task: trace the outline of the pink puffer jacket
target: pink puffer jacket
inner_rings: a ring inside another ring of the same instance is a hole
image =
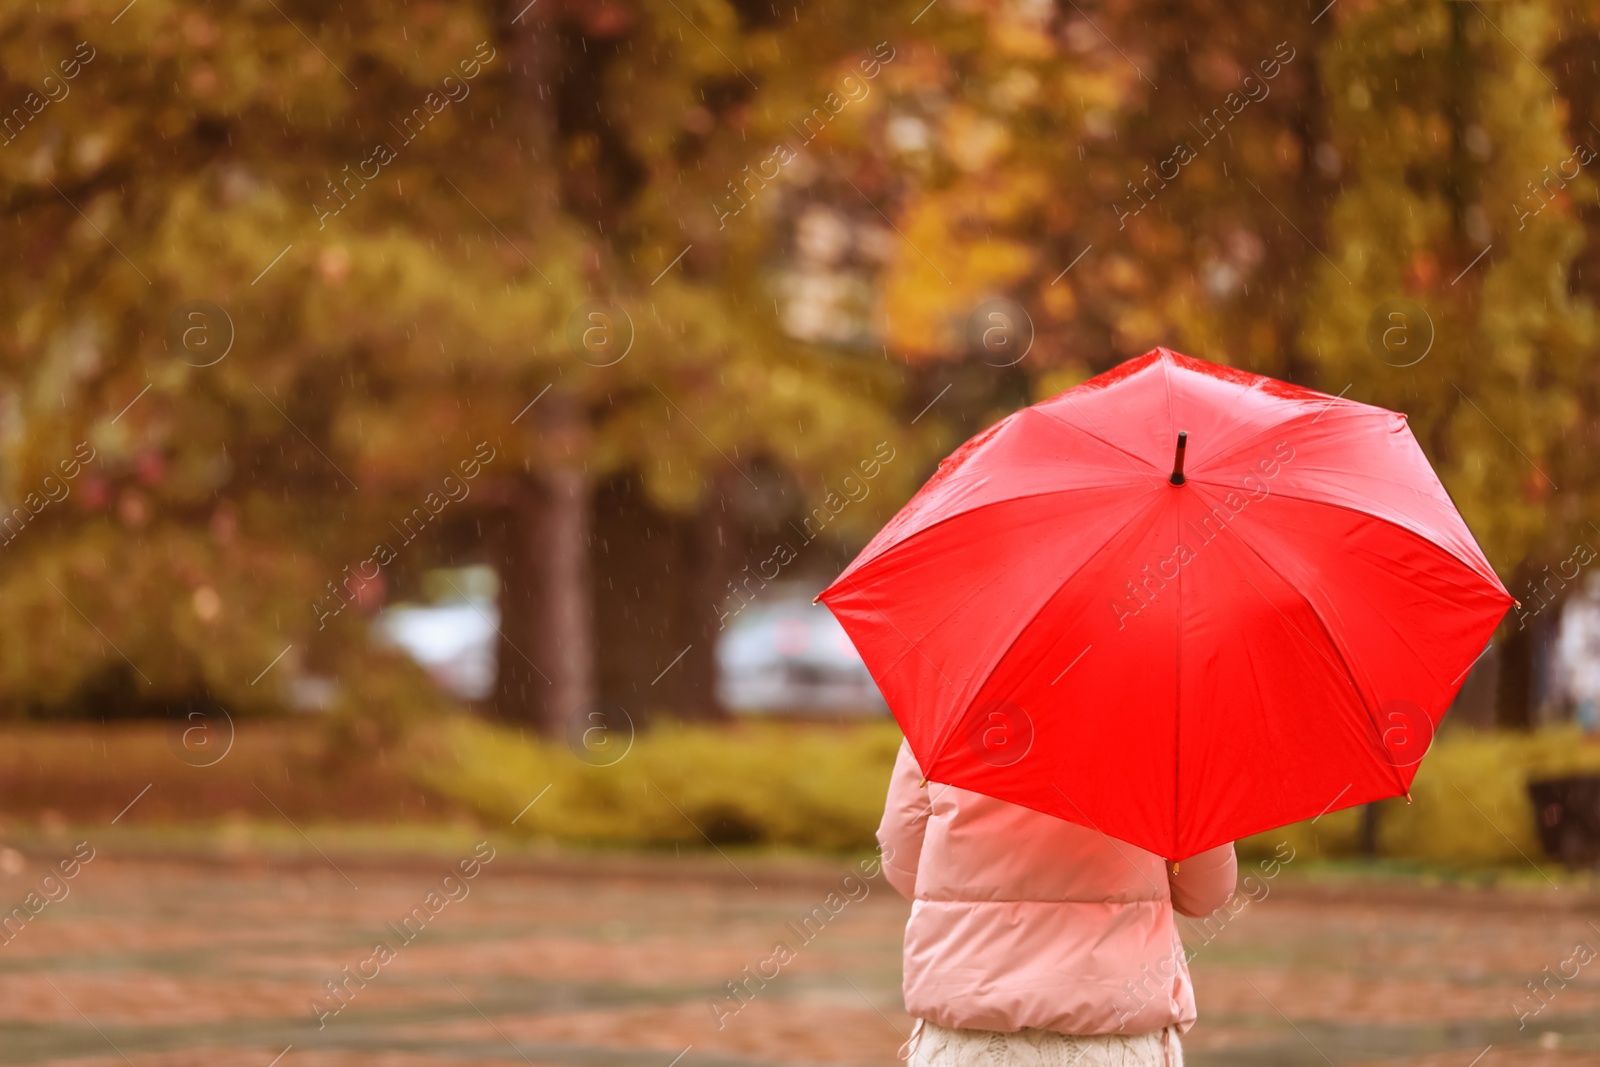
[[[1030,1027],[1070,1034],[1148,1033],[1173,1025],[1186,1032],[1196,1018],[1193,990],[1172,910],[1191,916],[1207,914],[1227,902],[1236,887],[1236,860],[1231,843],[1182,861],[1178,875],[1157,855],[1063,820],[959,788],[930,783],[925,786],[908,746],[901,744],[879,833],[887,880],[913,902],[904,946],[904,995],[907,1013],[943,1027],[1004,1031]]]

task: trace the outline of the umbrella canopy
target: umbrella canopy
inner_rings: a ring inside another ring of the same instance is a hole
[[[925,776],[1066,818],[1176,861],[1239,837],[1363,802],[1404,794],[1440,720],[1511,601],[1410,432],[1403,415],[1158,349],[1048,400],[1014,413],[962,445],[821,596],[849,634],[884,694]],[[1180,431],[1186,435],[1181,474],[1173,474]]]

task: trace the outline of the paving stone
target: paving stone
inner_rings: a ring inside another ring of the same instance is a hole
[[[277,871],[263,864],[133,861],[105,855],[84,869],[67,898],[50,905],[0,952],[0,1063],[82,1067],[194,1067],[217,1064],[292,1067],[438,1067],[459,1063],[564,1067],[889,1067],[912,1024],[898,997],[900,939],[909,906],[880,883],[809,935],[795,924],[827,895],[827,860],[801,879],[757,871],[758,890],[738,878],[650,877],[598,863],[589,878],[488,865],[461,899],[426,907],[448,863]],[[1210,931],[1188,926],[1201,1020],[1185,1041],[1193,1067],[1565,1067],[1600,1063],[1600,960],[1579,967],[1534,999],[1526,984],[1572,971],[1574,945],[1600,946],[1600,916],[1583,907],[1457,905],[1448,898],[1370,900],[1275,892]],[[766,978],[749,979],[780,941],[794,950],[794,959]],[[397,925],[420,905],[427,921],[407,939]],[[366,976],[345,979],[342,1005],[326,991],[349,968]],[[27,880],[2,879],[0,892],[21,897]],[[381,941],[393,955],[379,967],[370,962]],[[728,982],[744,982],[742,996],[729,1000]]]

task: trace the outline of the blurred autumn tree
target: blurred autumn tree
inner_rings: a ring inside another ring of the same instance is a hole
[[[1330,214],[1328,260],[1318,265],[1303,342],[1327,382],[1348,383],[1350,396],[1403,411],[1485,550],[1530,611],[1540,601],[1528,583],[1543,566],[1569,556],[1597,484],[1589,458],[1562,445],[1586,420],[1580,398],[1592,390],[1595,325],[1590,300],[1575,292],[1570,267],[1585,241],[1572,204],[1593,199],[1596,186],[1583,168],[1598,156],[1566,127],[1567,108],[1551,76],[1535,59],[1554,46],[1559,14],[1551,3],[1520,2],[1479,9],[1438,0],[1352,8],[1336,20],[1337,34],[1321,51],[1332,140],[1351,173]],[[1501,718],[1509,725],[1525,725],[1533,648],[1526,626],[1511,624],[1501,670]]]
[[[1594,200],[1590,172],[1600,128],[1577,122],[1544,59],[1560,43],[1574,96],[1596,91],[1594,12],[1532,0],[1484,9],[1437,0],[1369,0],[1301,9],[1278,5],[974,4],[986,32],[951,26],[939,42],[944,86],[919,166],[902,172],[904,226],[927,256],[898,259],[885,290],[891,343],[926,360],[957,360],[967,348],[962,316],[993,297],[1017,301],[1035,345],[1026,366],[1034,396],[1046,395],[1158,343],[1408,412],[1417,435],[1508,584],[1537,607],[1530,585],[1588,534],[1595,480],[1588,454],[1559,444],[1596,435],[1595,332],[1588,288],[1571,267],[1586,237],[1575,213]],[[1515,617],[1502,630],[1500,721],[1527,725],[1536,647]],[[1560,595],[1559,577],[1540,596]]]
[[[926,360],[966,355],[971,311],[992,299],[1011,298],[1025,310],[1034,345],[1025,364],[1034,397],[1047,395],[1160,343],[1281,377],[1302,374],[1292,343],[1308,273],[1304,240],[1279,212],[1315,213],[1335,186],[1312,162],[1320,122],[1310,20],[1275,4],[1166,5],[1127,3],[1083,5],[985,4],[979,26],[950,24],[938,41],[941,94],[907,122],[928,128],[927,136],[891,138],[904,154],[905,230],[927,256],[899,258],[885,291],[890,343]]]
[[[611,4],[207,5],[146,0],[137,4],[8,5],[0,16],[0,100],[22,107],[0,147],[4,240],[5,505],[23,508],[3,548],[0,695],[14,711],[96,693],[161,702],[201,693],[245,712],[278,705],[281,679],[306,671],[339,675],[346,703],[395,712],[432,702],[414,672],[370,647],[361,613],[464,518],[496,552],[507,582],[504,664],[526,664],[537,685],[508,671],[498,695],[501,712],[554,730],[596,694],[589,508],[601,482],[633,471],[658,507],[719,512],[718,490],[776,470],[793,508],[895,432],[885,412],[895,376],[788,340],[753,287],[756,234],[721,236],[709,199],[750,158],[744,119],[757,76],[772,110],[825,91],[826,77],[875,43],[870,18],[837,5],[792,34],[775,16],[716,3],[643,7]],[[586,305],[620,306],[626,332],[585,348]],[[81,441],[92,458],[68,480],[59,466]],[[702,587],[697,623],[714,630],[716,597]],[[292,653],[270,681],[256,682],[285,647]]]
[[[201,692],[242,710],[276,707],[288,677],[337,674],[348,706],[426,706],[428,688],[369,644],[363,614],[423,565],[470,558],[493,563],[503,579],[498,713],[554,732],[602,698],[709,714],[712,649],[729,582],[886,440],[902,451],[869,503],[843,511],[837,529],[858,537],[910,491],[931,454],[1014,408],[1160,343],[1404,410],[1507,581],[1543,566],[1589,516],[1587,456],[1556,447],[1565,433],[1595,434],[1591,315],[1578,269],[1592,188],[1587,169],[1527,201],[1528,185],[1572,158],[1599,50],[1588,10],[1525,0],[1478,8],[1439,0],[1342,0],[1336,5],[958,0],[881,5],[760,0],[238,4],[69,2],[0,6],[0,228],[5,237],[1,497],[24,515],[0,552],[0,699],[15,710],[122,689],[162,701]],[[1432,348],[1413,366],[1370,338],[1400,298],[1432,318]],[[69,481],[61,468],[81,442],[95,454]],[[403,527],[420,506],[429,533],[410,544]],[[647,684],[687,646],[684,659],[658,687]]]

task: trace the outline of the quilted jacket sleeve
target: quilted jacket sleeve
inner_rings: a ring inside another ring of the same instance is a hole
[[[1168,879],[1172,903],[1176,911],[1186,916],[1197,917],[1213,912],[1227,902],[1235,891],[1237,879],[1237,864],[1234,845],[1230,843],[1206,851],[1181,861],[1177,875],[1168,866]]]
[[[902,742],[891,776],[884,814],[876,835],[882,854],[885,877],[895,889],[908,898],[914,895],[918,865],[931,806],[927,789],[921,786],[922,775],[907,744]]]

